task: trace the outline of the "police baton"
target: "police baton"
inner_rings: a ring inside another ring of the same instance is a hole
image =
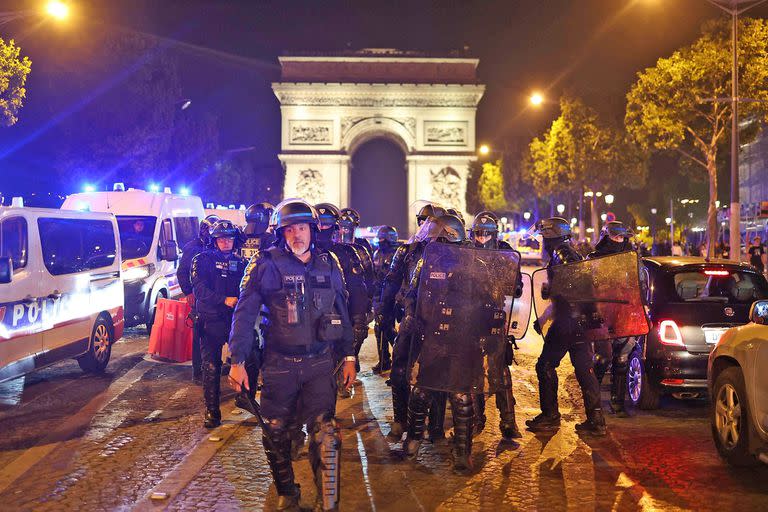
[[[277,447],[275,446],[265,422],[260,411],[260,406],[256,399],[249,394],[243,387],[238,395],[239,400],[237,400],[238,406],[251,413],[257,420],[262,430],[265,442],[270,450],[277,451]]]

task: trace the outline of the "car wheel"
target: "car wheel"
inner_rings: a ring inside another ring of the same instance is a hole
[[[740,367],[734,366],[726,369],[719,374],[713,387],[713,401],[711,409],[711,422],[713,438],[719,454],[734,466],[749,466],[757,464],[757,459],[749,453],[749,442],[750,432],[748,404],[743,375]]]
[[[104,371],[110,359],[113,340],[112,328],[104,318],[99,317],[94,324],[89,342],[88,352],[77,359],[79,365],[83,371],[90,373],[100,373]]]
[[[153,304],[147,314],[146,332],[147,336],[151,336],[152,329],[155,319],[156,312],[157,308],[157,304],[160,299],[167,298],[164,290],[160,290],[157,294]]]
[[[627,378],[627,383],[628,395],[634,406],[642,410],[653,410],[658,408],[661,394],[657,384],[652,383],[645,370],[641,347],[639,347],[632,352],[628,363]]]

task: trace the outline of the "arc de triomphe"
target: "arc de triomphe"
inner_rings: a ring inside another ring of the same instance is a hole
[[[284,197],[302,197],[313,203],[328,201],[343,207],[350,204],[351,157],[361,145],[375,138],[387,138],[404,152],[407,170],[407,189],[408,205],[419,199],[435,201],[464,210],[468,164],[475,159],[475,114],[485,87],[477,82],[478,59],[461,57],[437,57],[386,49],[369,49],[330,55],[293,55],[280,57],[281,81],[271,84],[280,103],[282,122],[280,159],[285,171]],[[362,219],[367,223],[376,223],[378,219]]]

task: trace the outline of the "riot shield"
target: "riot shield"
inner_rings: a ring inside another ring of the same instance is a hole
[[[534,272],[534,289],[536,312],[543,330],[546,334],[550,318],[569,322],[569,329],[584,332],[588,339],[594,341],[648,334],[649,323],[645,313],[640,283],[640,264],[638,255],[633,250],[621,253],[551,267],[546,271]],[[537,288],[537,277],[540,272],[544,277],[549,276],[548,292],[550,300],[541,296],[541,287]]]
[[[426,246],[419,278],[416,312],[417,334],[412,342],[410,384],[428,389],[459,393],[492,393],[510,385],[505,379],[506,330],[510,311],[505,309],[505,302],[511,306],[518,278],[520,257],[518,252],[510,250],[493,251],[462,245],[433,242]]]
[[[532,304],[532,279],[530,275],[523,273],[521,274],[522,282],[522,296],[514,298],[511,307],[510,321],[508,325],[507,334],[518,340],[522,339],[526,333],[530,319]]]
[[[532,285],[533,305],[536,317],[540,327],[542,336],[546,336],[552,323],[554,316],[554,308],[548,294],[549,281],[546,267],[535,270],[532,276]]]

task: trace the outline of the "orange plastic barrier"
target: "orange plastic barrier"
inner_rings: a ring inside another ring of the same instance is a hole
[[[187,317],[192,308],[188,302],[165,299],[160,299],[157,304],[157,308],[150,338],[148,353],[157,358],[177,362],[184,362],[192,359],[192,351],[193,329]]]

